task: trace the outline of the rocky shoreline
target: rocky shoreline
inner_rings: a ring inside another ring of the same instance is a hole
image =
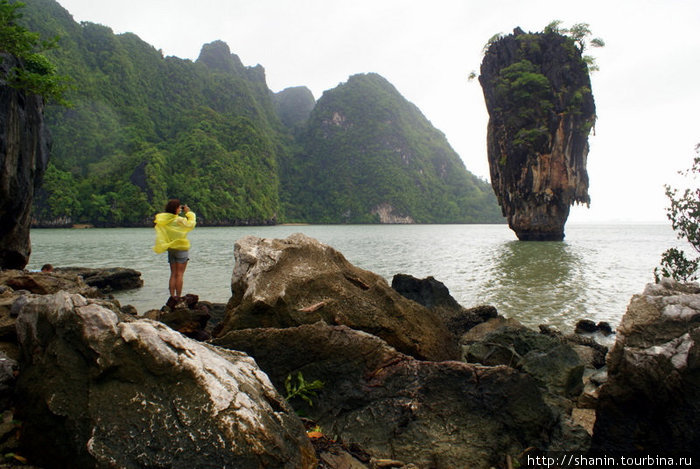
[[[463,468],[517,467],[529,456],[552,453],[696,455],[698,400],[697,338],[700,333],[700,287],[664,281],[633,297],[610,352],[587,334],[565,335],[543,324],[537,332],[499,315],[493,306],[462,307],[437,279],[398,274],[390,285],[380,276],[353,266],[337,250],[298,233],[282,240],[247,237],[235,242],[231,300],[226,305],[210,304],[191,294],[163,309],[137,313],[104,292],[138,285],[138,272],[113,272],[113,284],[94,271],[60,270],[48,274],[0,270],[0,404],[5,423],[0,424],[0,449],[10,464],[23,460],[38,467],[96,467]],[[582,321],[581,330],[591,331],[591,324]]]

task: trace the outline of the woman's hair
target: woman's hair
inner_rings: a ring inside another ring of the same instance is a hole
[[[165,207],[165,212],[176,214],[178,208],[181,204],[179,199],[170,199],[167,203]]]

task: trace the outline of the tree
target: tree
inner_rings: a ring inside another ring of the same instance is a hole
[[[554,20],[544,28],[544,33],[555,33],[567,36],[574,40],[582,54],[583,60],[588,64],[589,72],[598,71],[599,69],[594,57],[590,55],[583,55],[583,53],[588,46],[600,48],[605,46],[604,40],[600,38],[596,38],[588,39],[592,34],[589,23],[577,23],[569,28],[560,28],[561,20]]]
[[[23,65],[22,67],[13,67],[6,78],[9,85],[26,92],[42,96],[45,100],[62,104],[68,104],[63,97],[67,87],[67,78],[57,75],[55,66],[41,53],[56,46],[58,38],[54,38],[50,40],[41,40],[38,33],[32,32],[16,23],[23,16],[18,10],[26,5],[20,2],[11,3],[7,0],[0,0],[0,52],[12,54],[20,60]]]
[[[679,190],[666,185],[665,192],[670,201],[670,205],[667,209],[667,218],[671,221],[671,225],[679,239],[685,239],[696,252],[700,253],[700,188],[686,188],[680,196]],[[697,279],[697,271],[700,264],[700,258],[689,259],[684,251],[672,247],[662,254],[660,267],[654,268],[654,274],[657,284],[664,276],[680,281],[689,281]],[[678,171],[681,175],[690,176],[694,179],[700,172],[700,144],[695,146],[696,156],[690,169],[685,171]]]

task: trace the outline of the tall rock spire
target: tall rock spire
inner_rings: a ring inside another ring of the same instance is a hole
[[[31,251],[29,232],[30,228],[32,203],[35,189],[40,183],[48,161],[50,146],[50,137],[43,118],[44,102],[42,97],[10,87],[5,80],[13,66],[21,66],[16,56],[1,52],[0,57],[0,269],[23,269],[28,262]]]
[[[589,149],[588,137],[596,118],[588,67],[575,40],[554,31],[527,34],[517,27],[512,34],[501,38],[490,44],[481,65],[480,81],[489,115],[487,145],[492,185],[504,215],[520,240],[562,240],[570,208],[575,203],[590,204],[586,163]]]

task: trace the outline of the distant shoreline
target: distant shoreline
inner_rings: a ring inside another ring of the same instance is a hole
[[[247,225],[235,224],[198,224],[198,228],[241,227],[298,226],[337,226],[341,225],[350,226],[416,226],[463,225],[467,226],[490,225],[507,226],[506,222],[502,223],[423,223],[401,224],[379,223],[354,223],[350,224],[324,223],[290,222],[291,223],[267,224],[251,224]],[[567,223],[566,227],[579,226],[651,226],[668,225],[670,230],[670,225],[668,221],[632,221],[626,220],[612,221],[608,220],[606,221],[586,220],[584,221],[572,221]],[[33,230],[56,229],[66,229],[70,230],[81,229],[107,229],[140,228],[152,228],[152,225],[116,225],[102,226],[85,223],[84,224],[62,225],[48,226],[50,225],[34,225],[29,228]]]

